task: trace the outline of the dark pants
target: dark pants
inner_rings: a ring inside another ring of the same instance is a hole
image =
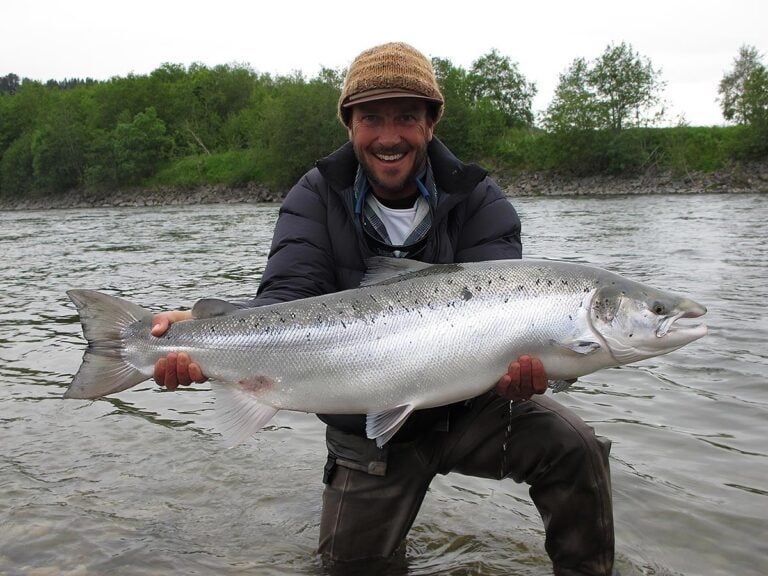
[[[380,476],[338,465],[333,470],[323,496],[319,550],[329,561],[340,562],[389,557],[401,545],[414,521],[432,479],[437,474],[455,472],[478,477],[499,479],[508,478],[530,484],[530,494],[543,519],[546,532],[545,546],[557,575],[610,575],[613,563],[614,543],[610,480],[608,459],[610,440],[596,437],[592,429],[573,413],[548,397],[539,396],[529,401],[512,404],[490,392],[475,400],[470,407],[452,413],[449,432],[432,432],[413,442],[390,445],[386,475]]]

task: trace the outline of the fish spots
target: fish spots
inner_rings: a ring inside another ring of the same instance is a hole
[[[473,296],[472,292],[466,287],[464,287],[462,291],[462,299],[466,301],[470,300]]]

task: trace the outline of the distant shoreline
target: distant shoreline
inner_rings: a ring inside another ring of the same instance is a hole
[[[694,172],[681,175],[649,171],[641,175],[625,176],[597,176],[577,177],[548,173],[524,173],[515,175],[500,173],[491,174],[510,197],[563,196],[596,196],[727,193],[768,193],[768,160],[736,165],[730,168],[709,173]],[[80,208],[177,206],[203,204],[270,203],[281,202],[287,191],[274,191],[254,182],[240,187],[230,187],[222,184],[201,186],[189,189],[174,187],[137,188],[108,191],[74,190],[59,194],[39,195],[30,194],[19,199],[0,197],[0,210],[10,211],[21,210],[74,209]]]

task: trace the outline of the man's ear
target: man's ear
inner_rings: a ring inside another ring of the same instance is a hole
[[[427,139],[427,142],[431,142],[433,138],[433,136],[435,124],[431,117],[428,117],[427,122],[427,131],[426,135]]]

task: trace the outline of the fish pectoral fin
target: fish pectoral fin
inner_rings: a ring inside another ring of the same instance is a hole
[[[224,384],[214,383],[213,388],[216,399],[215,409],[218,422],[217,430],[221,433],[227,447],[230,448],[244,441],[266,425],[279,410],[274,407],[263,403],[252,393],[252,387],[247,383],[228,383]]]
[[[366,433],[368,438],[375,439],[378,447],[384,446],[398,431],[413,411],[415,407],[413,404],[409,403],[385,411],[367,414],[366,421]]]
[[[580,339],[570,340],[571,341],[559,342],[553,341],[552,343],[575,353],[586,356],[594,353],[601,349],[601,344],[591,340]]]

